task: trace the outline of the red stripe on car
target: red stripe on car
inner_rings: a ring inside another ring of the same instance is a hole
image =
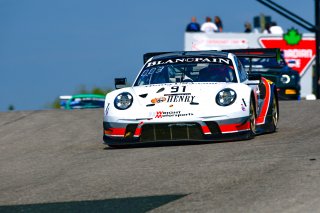
[[[141,133],[141,128],[136,128],[134,135],[134,137],[140,137]]]
[[[109,128],[105,130],[104,133],[105,135],[114,136],[119,136],[117,137],[121,136],[123,137],[125,133],[126,129],[124,128]]]
[[[256,121],[256,124],[259,125],[264,124],[265,122],[265,120],[269,106],[270,102],[270,98],[271,94],[270,89],[271,91],[270,85],[266,79],[264,78],[262,78],[263,84],[265,85],[266,89],[266,94],[265,96],[263,105],[259,115]]]
[[[141,133],[142,125],[143,127],[144,122],[140,122],[137,127],[134,134],[134,137],[140,137]]]
[[[231,124],[223,124],[219,126],[222,133],[232,133],[241,131],[245,131],[250,130],[250,123],[249,121],[245,123]]]
[[[204,134],[211,134],[211,133],[208,127],[206,126],[201,126],[202,130]]]

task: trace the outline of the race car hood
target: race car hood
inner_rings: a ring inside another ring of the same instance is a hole
[[[211,99],[213,100],[218,92],[227,87],[227,84],[223,83],[185,83],[181,84],[159,85],[133,87],[134,96],[138,97],[138,100],[141,107],[162,107],[165,105],[171,106],[172,105],[176,106],[185,107],[189,105],[195,105],[206,102]]]
[[[240,84],[230,83],[183,83],[179,84],[154,85],[133,87],[127,92],[131,92],[134,98],[134,102],[132,105],[132,112],[130,115],[134,112],[133,117],[154,117],[160,112],[164,114],[169,113],[174,114],[176,113],[178,118],[174,119],[185,119],[188,117],[197,117],[202,118],[216,116],[223,116],[231,114],[230,111],[240,110],[240,104],[236,109],[232,109],[229,107],[221,107],[216,102],[216,97],[217,93],[226,88],[232,88],[236,91],[235,87]]]

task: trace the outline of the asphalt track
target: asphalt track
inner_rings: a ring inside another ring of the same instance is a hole
[[[277,133],[258,136],[254,140],[194,145],[149,147],[124,149],[111,149],[102,144],[102,110],[89,110],[67,111],[60,110],[42,111],[28,111],[0,113],[0,212],[182,212],[320,212],[320,101],[289,101],[280,103],[280,120]]]

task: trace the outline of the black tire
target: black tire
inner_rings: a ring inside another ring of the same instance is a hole
[[[250,109],[249,113],[250,121],[250,129],[248,137],[249,139],[254,138],[254,137],[256,133],[256,113],[254,103],[252,99],[250,102]]]
[[[270,126],[270,132],[274,132],[276,131],[279,118],[279,112],[278,101],[275,95],[272,102],[271,112],[272,118]]]

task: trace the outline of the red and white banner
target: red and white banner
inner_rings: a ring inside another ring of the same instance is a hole
[[[315,50],[316,46],[315,38],[302,38],[300,42],[298,44],[294,45],[289,45],[283,38],[279,37],[267,37],[263,38],[259,38],[259,42],[262,47],[267,48],[280,48],[284,53],[284,57],[290,67],[299,72],[300,76],[302,76],[311,64],[315,57],[316,49]],[[289,63],[293,61],[295,62],[293,63]]]

